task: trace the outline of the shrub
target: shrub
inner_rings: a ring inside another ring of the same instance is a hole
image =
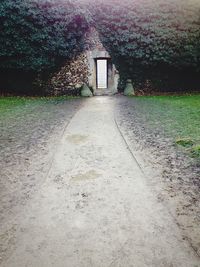
[[[29,1],[23,0],[1,0],[0,7],[0,68],[5,74],[12,75],[12,70],[19,73],[17,74],[19,79],[21,74],[22,81],[25,73],[31,73],[31,76],[35,77],[40,72],[47,73],[54,68],[62,64],[62,61],[72,58],[72,56],[82,51],[84,45],[82,38],[85,32],[88,28],[88,24],[84,15],[80,9],[70,0],[33,0]]]
[[[111,0],[105,1],[97,0],[93,6],[91,2],[89,7],[93,17],[94,22],[101,36],[102,41],[112,57],[120,72],[122,78],[122,82],[128,78],[132,78],[138,85],[142,84],[146,79],[154,81],[155,87],[161,87],[171,80],[168,86],[174,87],[174,80],[180,82],[175,88],[182,87],[191,88],[191,83],[197,87],[195,82],[199,82],[198,75],[200,76],[200,2],[197,0],[190,0],[186,1],[180,0],[139,0]],[[186,76],[187,80],[183,81]]]
[[[0,19],[1,23],[0,36],[0,68],[17,68],[25,70],[42,70],[48,68],[55,67],[57,63],[78,53],[83,47],[81,39],[88,27],[87,22],[84,16],[78,8],[74,6],[71,1],[51,0],[34,0],[30,1],[18,0],[3,0],[0,5]]]

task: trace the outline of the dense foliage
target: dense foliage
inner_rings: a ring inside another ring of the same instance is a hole
[[[34,0],[30,1],[22,0],[3,0],[0,4],[0,67],[7,68],[20,68],[24,70],[36,70],[54,67],[58,62],[64,58],[69,58],[73,53],[77,53],[82,47],[81,38],[84,32],[88,28],[87,23],[80,11],[71,1],[51,0]]]
[[[155,77],[158,81],[160,76],[173,74],[183,76],[183,72],[189,75],[193,74],[197,77],[197,72],[200,71],[200,0],[136,0],[111,0],[105,1],[97,0],[93,6],[90,2],[89,8],[96,26],[101,35],[102,41],[111,54],[114,61],[117,65],[122,76],[126,78],[131,76],[135,81],[136,78],[145,79]]]
[[[90,24],[99,31],[102,42],[111,55],[120,72],[122,83],[129,77],[139,84],[147,80],[153,80],[163,88],[164,80],[182,82],[181,88],[186,83],[183,77],[189,78],[188,84],[198,85],[200,74],[200,0],[194,0],[94,0],[1,0],[0,5],[0,69],[4,81],[0,79],[0,86],[8,87],[7,81],[11,81],[16,87],[21,75],[24,87],[28,87],[29,81],[33,81],[39,73],[48,73],[65,61],[84,49],[83,37]]]

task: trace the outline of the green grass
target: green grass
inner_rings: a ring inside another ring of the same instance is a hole
[[[174,144],[185,147],[186,149],[190,148],[190,152],[193,157],[199,157],[200,135],[200,95],[187,95],[183,96],[150,96],[132,97],[136,111],[140,113],[151,128],[161,130],[165,136],[167,136],[174,139]],[[46,104],[50,103],[56,104],[64,102],[72,98],[73,97],[43,97],[41,98],[37,97],[33,98],[17,97],[0,97],[0,116],[4,117],[11,113],[19,113],[23,109],[33,109],[33,113],[37,106],[41,107],[43,103]]]
[[[31,106],[29,107],[40,105],[43,103],[45,104],[52,103],[56,104],[68,100],[76,98],[79,98],[77,97],[65,96],[62,96],[58,97],[0,97],[0,116],[3,115],[7,115],[4,113],[13,112],[17,112],[22,108],[26,106]]]
[[[183,139],[180,138],[176,140],[176,144],[180,145],[187,148],[188,147],[192,147],[194,144],[192,140],[187,138],[181,138]]]
[[[200,158],[200,145],[196,145],[198,146],[194,146],[191,150],[191,153],[192,157],[196,158]]]
[[[140,109],[140,110],[144,115],[147,122],[150,127],[155,128],[162,130],[163,134],[167,136],[173,138],[175,144],[188,148],[188,147],[192,147],[190,151],[198,157],[199,152],[192,152],[194,148],[200,146],[200,94],[195,95],[173,96],[147,96],[135,97],[133,98],[136,104],[136,108]]]

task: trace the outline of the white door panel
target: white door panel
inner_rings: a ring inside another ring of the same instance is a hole
[[[97,60],[97,88],[102,89],[107,88],[107,60],[101,59],[99,60]]]

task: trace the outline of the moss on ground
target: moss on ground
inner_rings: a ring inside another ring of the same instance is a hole
[[[191,150],[191,153],[192,157],[196,158],[200,158],[200,145],[196,145],[198,146],[194,146]]]
[[[191,139],[187,138],[181,138],[176,140],[176,144],[180,145],[184,147],[192,147],[194,143]]]
[[[131,98],[134,103],[134,108],[138,110],[139,113],[143,115],[142,119],[147,123],[149,127],[159,132],[163,135],[167,137],[172,138],[176,144],[183,146],[186,150],[190,152],[189,154],[199,158],[199,153],[197,148],[200,146],[200,93],[195,95],[171,96],[144,96]]]

